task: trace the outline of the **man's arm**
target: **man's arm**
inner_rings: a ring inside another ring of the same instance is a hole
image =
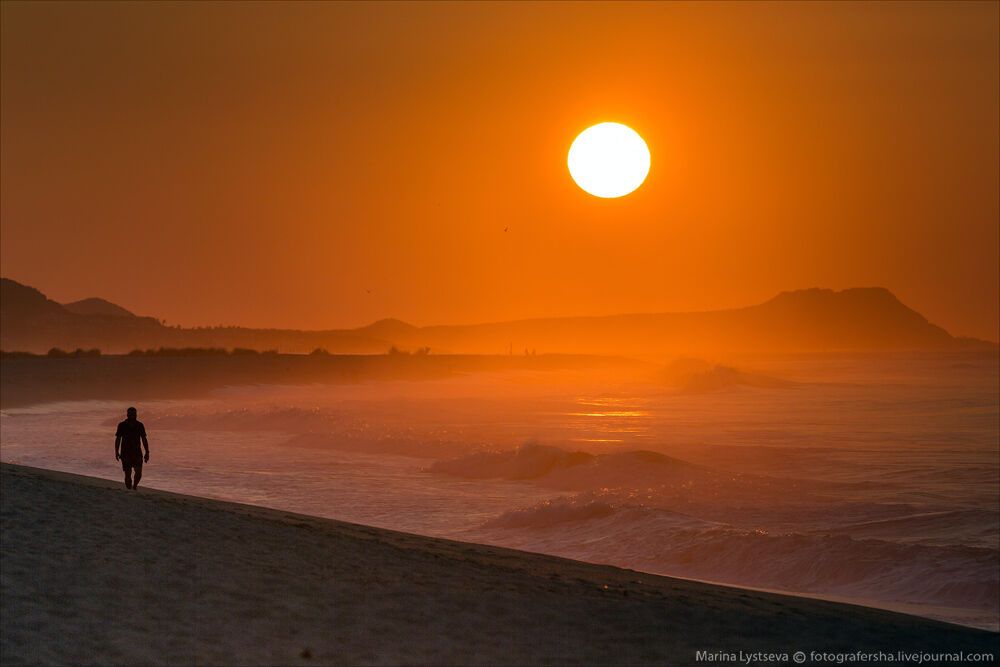
[[[120,459],[120,450],[121,436],[116,434],[115,445],[115,459],[118,460]]]
[[[144,461],[147,462],[149,461],[149,447],[147,437],[143,429],[141,436],[141,441],[145,451]]]

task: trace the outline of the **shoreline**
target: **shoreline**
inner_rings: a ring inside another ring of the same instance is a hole
[[[240,501],[221,495],[194,495],[178,491],[170,491],[143,485],[143,491],[184,499],[194,498],[210,502],[233,505],[235,510],[248,509],[265,513],[273,512],[280,519],[287,515],[307,519],[326,520],[389,532],[481,546],[554,557],[575,562],[620,568],[655,576],[731,589],[837,603],[858,607],[887,611],[962,627],[1000,633],[1000,619],[984,610],[964,607],[952,607],[911,602],[891,601],[872,598],[746,585],[707,578],[700,578],[631,568],[599,561],[588,561],[554,553],[506,546],[498,542],[483,542],[455,537],[437,536],[335,518],[283,509],[279,507]],[[54,478],[66,476],[66,481],[86,484],[92,481],[108,482],[113,487],[121,487],[120,474],[104,476],[98,473],[85,473],[45,468],[0,460],[0,465],[36,470]]]
[[[788,652],[807,651],[997,651],[1000,639],[996,633],[873,608],[685,580],[497,547],[426,537],[257,506],[142,488],[134,494],[110,480],[3,463],[3,532],[2,661],[7,663],[311,664],[695,664],[697,651]]]

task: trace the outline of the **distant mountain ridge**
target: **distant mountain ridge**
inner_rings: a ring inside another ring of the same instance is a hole
[[[94,297],[81,300],[69,303],[63,305],[66,309],[73,313],[84,315],[104,315],[120,317],[136,317],[136,315],[122,307],[103,299]]]
[[[36,289],[5,278],[0,279],[0,348],[6,351],[44,352],[55,346],[65,349],[96,348],[112,354],[153,347],[241,347],[302,353],[321,347],[332,353],[384,353],[391,345],[405,350],[426,346],[439,353],[566,353],[639,355],[888,350],[995,348],[997,344],[955,337],[906,306],[885,288],[856,288],[839,291],[815,288],[781,293],[763,304],[728,310],[687,313],[659,313],[582,317],[541,318],[481,324],[417,327],[395,319],[385,319],[357,329],[313,331],[232,327],[169,328],[153,317],[141,317],[104,299],[92,298],[67,304],[56,303]]]

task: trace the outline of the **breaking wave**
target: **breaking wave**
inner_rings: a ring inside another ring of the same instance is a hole
[[[849,597],[876,598],[901,602],[972,608],[996,613],[1000,597],[1000,576],[997,569],[998,550],[984,547],[916,544],[877,539],[862,539],[820,530],[809,532],[777,532],[742,528],[663,509],[601,502],[586,494],[582,497],[560,499],[501,514],[470,534],[469,538],[565,556],[663,574],[790,591],[806,591]]]
[[[629,451],[604,454],[595,454],[530,443],[513,450],[477,452],[456,458],[436,462],[427,469],[431,472],[473,479],[531,480],[548,488],[573,491],[585,491],[599,489],[620,489],[651,490],[657,497],[694,502],[763,502],[780,497],[786,499],[793,494],[803,500],[833,486],[842,488],[848,485],[737,473],[710,468],[652,451]]]

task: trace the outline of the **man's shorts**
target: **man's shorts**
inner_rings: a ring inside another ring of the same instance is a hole
[[[141,454],[122,454],[121,457],[122,468],[126,473],[131,468],[141,471],[143,459]]]

